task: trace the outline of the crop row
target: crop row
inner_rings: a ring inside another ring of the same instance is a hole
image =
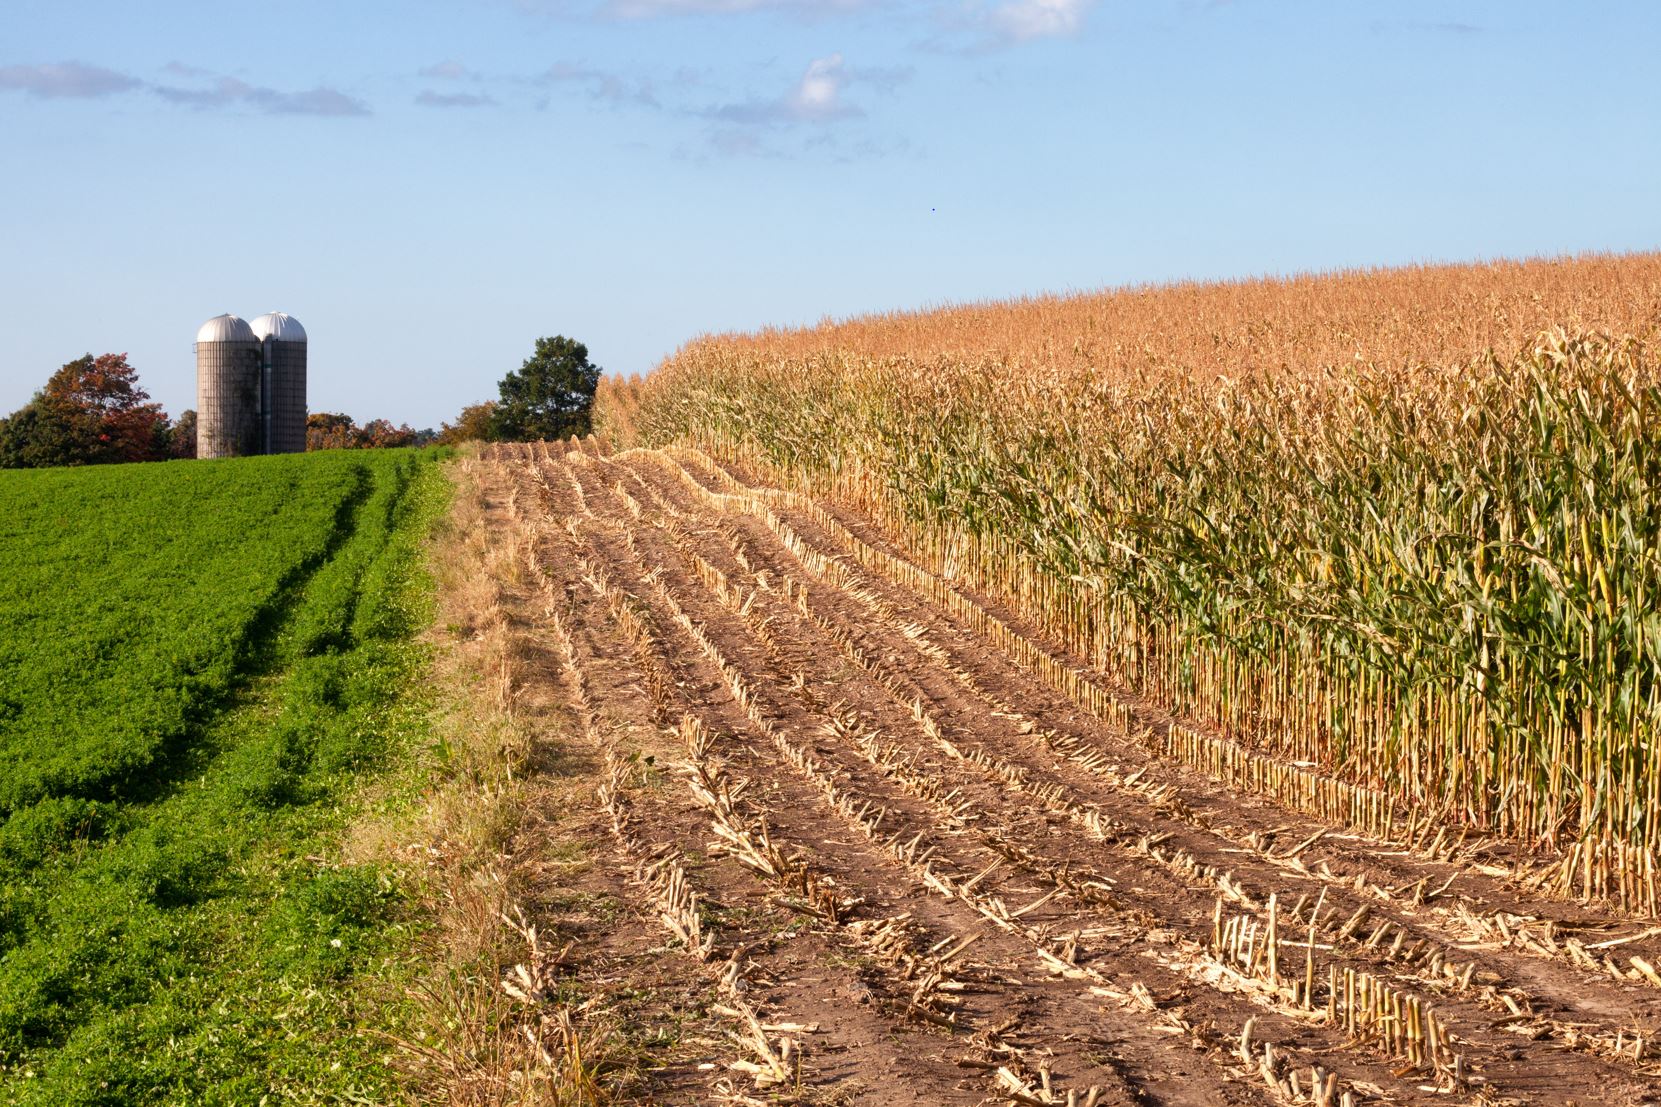
[[[538,467],[552,501],[584,505],[565,519],[563,551],[613,613],[628,612],[635,658],[670,715],[691,711],[713,737],[704,754],[725,756],[756,784],[734,796],[734,811],[753,801],[749,825],[791,859],[786,842],[810,825],[775,793],[788,775],[854,835],[887,859],[886,884],[849,880],[844,856],[817,848],[842,896],[819,910],[852,925],[865,898],[922,909],[918,896],[959,904],[1006,938],[1005,956],[1033,960],[1061,980],[1133,997],[1125,957],[1156,996],[1184,987],[1217,994],[1194,1009],[1247,1026],[1242,1034],[1206,1037],[1192,1013],[1185,1016],[1224,1080],[1244,1070],[1284,1102],[1336,1102],[1343,1094],[1310,1077],[1309,1042],[1353,1042],[1365,1094],[1415,1098],[1380,1062],[1457,1085],[1527,1091],[1548,1061],[1610,1086],[1628,1085],[1652,1058],[1646,1032],[1594,1014],[1600,1004],[1631,1004],[1625,973],[1579,1006],[1563,1002],[1586,984],[1569,969],[1561,932],[1509,916],[1471,914],[1438,836],[1419,831],[1424,844],[1393,889],[1366,879],[1348,880],[1307,856],[1346,857],[1328,828],[1281,825],[1297,845],[1272,850],[1269,835],[1200,817],[1204,789],[1182,780],[1142,788],[1144,769],[1119,769],[1112,760],[1136,754],[1129,739],[1065,739],[1029,722],[966,648],[967,629],[892,584],[861,576],[855,559],[828,555],[804,518],[769,519],[740,502],[700,498],[661,454],[606,460],[585,455]],[[1508,1035],[1528,1033],[1571,1043],[1584,1063],[1509,1057]],[[1523,940],[1502,952],[1465,953],[1464,921],[1479,931]],[[1163,891],[1129,910],[1117,889],[1135,884]],[[1036,839],[1024,828],[1038,811],[1054,817]],[[1174,1014],[1157,1000],[1140,1015],[1158,1023]],[[1051,1090],[1029,1079],[1033,1101],[1048,1103]],[[1119,934],[1142,933],[1129,954]],[[1274,1036],[1263,1076],[1263,1035]],[[825,702],[830,687],[847,702]]]

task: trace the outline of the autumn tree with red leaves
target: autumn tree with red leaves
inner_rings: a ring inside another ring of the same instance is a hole
[[[168,456],[171,430],[166,414],[139,384],[136,371],[127,361],[127,354],[87,355],[61,366],[28,404],[0,422],[0,467],[34,467],[162,460]]]

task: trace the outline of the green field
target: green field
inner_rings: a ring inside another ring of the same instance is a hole
[[[410,952],[413,926],[389,871],[331,861],[341,832],[370,791],[430,739],[423,697],[411,694],[425,656],[412,638],[429,620],[429,589],[419,545],[443,509],[448,490],[432,452],[352,451],[311,455],[0,473],[0,1103],[384,1101],[392,1090],[386,1040],[362,1028],[397,1025],[396,978]]]

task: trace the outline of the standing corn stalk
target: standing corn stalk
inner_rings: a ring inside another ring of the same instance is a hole
[[[1577,843],[1555,878],[1561,888],[1655,910],[1654,849],[1661,844],[1661,620],[1653,602],[1661,590],[1661,377],[1647,341],[1549,332],[1511,356],[1417,361],[1403,317],[1426,329],[1421,347],[1443,357],[1457,342],[1514,328],[1472,306],[1476,291],[1531,292],[1540,310],[1582,311],[1594,296],[1569,278],[1602,275],[1605,314],[1638,328],[1646,305],[1661,302],[1661,259],[1642,257],[1466,271],[1415,271],[1394,278],[1421,297],[1434,275],[1448,285],[1439,307],[1405,297],[1347,315],[1358,348],[1398,341],[1393,358],[1318,369],[1333,352],[1330,336],[1302,331],[1313,360],[1292,361],[1299,345],[1286,306],[1320,299],[1307,285],[1261,286],[1190,287],[1077,301],[972,309],[987,332],[933,358],[865,355],[860,344],[890,352],[902,334],[919,350],[947,348],[971,308],[793,334],[696,342],[622,397],[616,418],[648,441],[689,443],[870,512],[938,568],[1005,601],[1100,670],[1161,704],[1275,758],[1311,763],[1421,811],[1547,849]],[[1240,371],[1197,353],[1204,341],[1191,324],[1163,344],[1190,363],[1162,360],[1160,348],[1101,356],[1052,341],[1069,324],[1101,348],[1091,310],[1156,326],[1185,305],[1232,292],[1264,311],[1256,343],[1234,336],[1218,344],[1246,355]],[[1310,325],[1342,314],[1334,305],[1369,280],[1388,294],[1388,275],[1335,277]],[[1264,349],[1287,360],[1264,369]]]

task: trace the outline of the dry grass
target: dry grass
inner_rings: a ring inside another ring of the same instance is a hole
[[[403,1041],[417,1101],[451,1107],[592,1107],[612,1103],[616,1081],[603,1074],[617,1063],[614,1029],[596,1006],[561,997],[560,980],[571,950],[554,947],[521,906],[540,891],[540,811],[559,810],[583,784],[542,770],[559,735],[547,733],[548,720],[520,715],[514,692],[527,650],[508,613],[508,591],[520,586],[525,552],[517,543],[503,543],[489,519],[498,490],[487,487],[481,462],[467,456],[451,464],[455,487],[451,513],[431,552],[441,608],[431,636],[438,647],[435,675],[443,707],[435,779],[415,819],[361,834],[355,850],[395,852],[417,872],[416,897],[431,920],[424,960],[431,967],[411,993],[422,1019],[415,1039]]]

